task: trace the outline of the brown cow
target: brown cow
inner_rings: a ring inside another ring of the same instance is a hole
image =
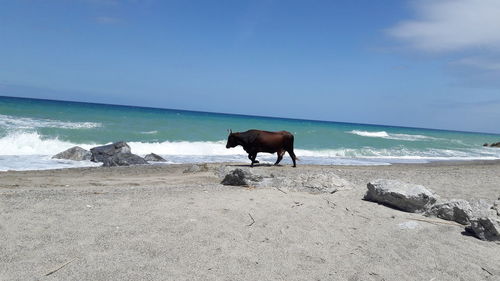
[[[255,160],[258,152],[274,153],[278,152],[278,158],[274,165],[278,165],[286,151],[288,152],[293,162],[293,167],[296,167],[296,157],[293,150],[294,136],[289,132],[285,131],[273,132],[258,130],[249,130],[245,132],[234,132],[230,131],[227,142],[226,148],[232,148],[241,145],[248,154],[248,158],[252,161],[251,166],[255,163],[259,163],[259,161]]]

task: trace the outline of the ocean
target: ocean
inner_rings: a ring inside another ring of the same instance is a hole
[[[500,159],[500,148],[483,147],[483,143],[500,142],[500,135],[415,128],[278,118],[213,113],[166,109],[60,101],[6,97],[0,97],[0,171],[13,170],[31,170],[94,166],[101,165],[89,161],[51,160],[52,156],[73,146],[80,146],[86,149],[118,141],[126,141],[134,153],[142,156],[152,152],[165,157],[167,164],[213,162],[250,162],[241,147],[226,150],[225,145],[229,128],[236,132],[251,129],[260,129],[273,131],[286,130],[295,134],[295,153],[300,160],[297,164],[389,165],[393,163],[420,163],[432,161],[461,160],[487,160]],[[274,163],[276,155],[262,153],[256,158],[265,163]],[[286,154],[281,164],[288,165],[292,162]]]

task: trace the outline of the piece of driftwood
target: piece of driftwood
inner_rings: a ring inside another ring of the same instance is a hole
[[[278,187],[276,187],[276,189],[285,194],[286,194],[288,193],[284,191]]]
[[[48,276],[56,272],[61,269],[65,266],[77,259],[78,258],[73,258],[73,259],[68,261],[56,268],[55,268],[44,275],[44,276]]]
[[[408,219],[418,221],[420,221],[435,224],[443,224],[457,226],[462,227],[464,226],[455,222],[449,221],[442,221],[426,219],[410,218]]]
[[[483,267],[480,268],[485,271],[489,274],[493,276],[493,274],[485,268]]]
[[[252,222],[248,225],[246,226],[252,226],[255,222],[255,221],[251,214],[249,212],[248,214],[249,216],[252,220]]]

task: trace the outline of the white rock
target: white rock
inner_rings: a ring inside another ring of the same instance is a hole
[[[431,191],[420,185],[409,184],[394,180],[381,179],[370,182],[367,186],[368,190],[363,198],[366,200],[381,203],[408,212],[423,212],[435,203],[438,197]]]
[[[461,199],[450,199],[452,200],[439,202],[432,206],[426,211],[425,216],[435,216],[442,219],[456,222],[465,225],[469,224],[470,220],[473,216],[472,208],[469,202],[465,200]]]

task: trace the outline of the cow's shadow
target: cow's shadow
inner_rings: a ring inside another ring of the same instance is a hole
[[[249,168],[256,167],[263,167],[282,166],[279,164],[277,165],[265,163],[258,163],[260,164],[255,164],[252,166],[249,164],[230,164],[225,166],[234,167],[251,167]]]

